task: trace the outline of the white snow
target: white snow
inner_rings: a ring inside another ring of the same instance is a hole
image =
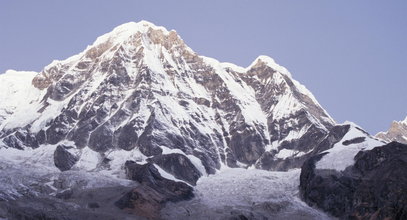
[[[175,215],[184,215],[194,219],[205,219],[199,217],[207,212],[213,213],[213,219],[224,219],[227,215],[230,207],[233,210],[247,210],[252,213],[254,206],[264,203],[280,205],[282,209],[267,212],[271,219],[299,219],[303,216],[306,219],[332,219],[318,210],[313,209],[300,200],[298,196],[299,192],[298,188],[299,182],[300,168],[286,172],[272,172],[263,170],[235,168],[232,169],[225,169],[213,175],[200,178],[194,188],[195,197],[190,201],[167,204],[166,208],[172,213],[178,213]],[[307,218],[306,216],[313,216]]]
[[[51,99],[48,99],[49,106],[45,108],[45,110],[41,113],[38,112],[39,107],[30,111],[31,120],[31,122],[29,118],[25,123],[29,123],[33,122],[30,129],[33,133],[39,132],[41,129],[45,127],[47,123],[58,116],[61,112],[63,108],[67,106],[69,102],[72,95],[71,96],[62,101],[55,101]],[[21,117],[19,113],[16,117]]]
[[[227,62],[223,62],[219,64],[224,68],[229,68],[234,71],[242,73],[246,72],[246,68],[236,65],[232,63]]]
[[[323,156],[321,160],[316,163],[316,169],[332,169],[340,171],[344,170],[348,167],[354,164],[354,158],[359,151],[364,150],[370,150],[378,146],[384,145],[384,143],[377,140],[368,135],[360,130],[360,127],[353,123],[349,122],[345,122],[344,124],[348,124],[351,126],[350,129],[344,137],[330,149],[323,152],[329,153]],[[351,140],[358,137],[364,137],[366,141],[359,143],[351,144],[346,146],[342,143],[347,140]]]
[[[274,156],[281,159],[286,159],[286,158],[294,156],[299,156],[297,155],[301,152],[300,151],[288,149],[282,149],[278,152],[279,153]]]
[[[124,166],[125,162],[129,160],[137,162],[139,164],[143,164],[147,163],[146,159],[148,158],[140,152],[138,148],[128,151],[120,149],[115,149],[105,153],[105,157],[109,159],[109,168],[105,170],[101,170],[100,173],[103,173],[107,175],[116,176],[116,177],[125,179],[126,177],[124,169]],[[90,168],[95,167],[99,162],[98,158],[96,157],[93,163],[87,163],[92,166],[87,166]],[[86,155],[84,155],[84,159],[87,159]]]
[[[32,112],[32,110],[35,106],[36,102],[40,101],[40,100],[45,92],[40,90],[36,88],[32,85],[32,81],[36,74],[38,73],[34,72],[7,70],[5,74],[0,74],[0,129],[1,131],[4,127],[9,128],[20,127],[25,125],[27,120],[29,120],[33,116],[27,112]],[[13,116],[16,114],[18,116]]]
[[[82,149],[81,148],[81,154],[80,158],[77,162],[72,168],[75,169],[90,171],[95,170],[101,161],[102,159],[101,155],[98,152],[94,151],[87,147],[86,147]]]
[[[0,148],[0,161],[7,162],[13,164],[19,164],[34,165],[44,167],[49,170],[54,171],[58,171],[54,164],[53,155],[57,145],[42,145],[35,149],[29,148],[23,149],[25,150],[20,150],[12,148]]]
[[[311,126],[304,126],[299,130],[301,131],[291,130],[289,133],[284,139],[284,141],[290,141],[295,140],[300,138],[307,132],[310,127]]]
[[[292,191],[296,191],[300,170],[296,170],[288,172],[273,172],[254,169],[248,170],[240,168],[235,168],[231,169],[226,169],[214,175],[200,178],[197,183],[196,190],[196,194],[202,199],[204,203],[210,206],[231,205],[250,205],[254,203],[270,201],[274,199],[279,200],[285,197],[293,196]]]
[[[182,180],[178,179],[171,174],[162,169],[161,167],[155,164],[154,163],[154,167],[157,168],[158,171],[161,176],[166,179],[175,181],[176,182],[182,182],[186,184],[191,186],[190,184]]]
[[[19,150],[11,148],[0,148],[0,200],[13,200],[21,196],[29,195],[33,195],[37,196],[41,194],[47,193],[47,188],[53,191],[49,194],[53,196],[58,189],[55,187],[65,187],[64,189],[76,186],[83,188],[95,188],[116,185],[120,185],[127,186],[136,184],[132,181],[123,179],[119,179],[114,176],[108,175],[104,175],[99,172],[89,172],[85,170],[73,170],[62,172],[55,167],[53,154],[57,145],[43,145],[35,149],[27,148],[24,150]],[[61,142],[67,145],[73,144],[70,142]],[[59,183],[63,180],[64,184]]]
[[[291,116],[294,113],[298,111],[303,108],[303,105],[295,98],[291,92],[286,92],[280,96],[278,101],[276,105],[270,107],[270,111],[273,115],[273,118],[277,120],[280,119]]]
[[[166,28],[161,26],[157,26],[150,22],[143,20],[139,22],[130,22],[120,25],[115,28],[110,32],[99,37],[97,39],[93,44],[93,45],[97,45],[106,42],[110,40],[114,42],[115,43],[120,43],[129,39],[130,36],[135,34],[138,33],[146,33],[150,28],[163,31],[164,34],[168,35],[170,33],[169,32]]]

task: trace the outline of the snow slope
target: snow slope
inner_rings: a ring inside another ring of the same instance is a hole
[[[33,72],[23,71],[8,70],[5,74],[0,74],[0,130],[2,130],[7,123],[14,123],[11,127],[17,127],[23,125],[17,122],[24,119],[18,118],[11,118],[12,115],[17,112],[25,112],[31,109],[33,105],[40,101],[41,97],[44,93],[44,91],[39,90],[32,85],[32,79],[39,73]]]
[[[259,168],[273,169],[273,164],[263,167],[263,162],[271,157],[284,158],[294,158],[305,154],[323,138],[335,123],[313,96],[303,85],[293,79],[288,70],[278,64],[270,57],[260,56],[247,68],[225,63],[199,55],[189,48],[175,31],[166,29],[145,21],[125,23],[99,38],[82,52],[65,60],[52,62],[33,78],[27,79],[26,84],[32,81],[33,86],[18,88],[28,94],[27,103],[14,103],[20,107],[10,112],[0,125],[0,138],[6,146],[20,146],[37,147],[42,144],[56,144],[62,141],[73,141],[78,148],[89,148],[99,154],[116,150],[128,150],[140,147],[140,153],[147,157],[162,153],[164,148],[181,150],[201,171],[204,165],[206,172],[214,172],[222,167],[244,167],[255,165]],[[296,163],[287,168],[298,167]]]
[[[376,147],[384,145],[385,143],[380,141],[373,137],[368,134],[355,124],[353,123],[347,122],[343,125],[349,124],[350,128],[344,137],[330,149],[321,153],[329,153],[321,157],[323,158],[316,163],[316,169],[332,169],[340,171],[345,170],[349,166],[354,165],[354,158],[359,151],[370,150]],[[346,144],[347,140],[351,144]],[[352,144],[352,140],[357,142],[353,143]],[[357,141],[357,139],[361,139],[361,141]]]
[[[162,217],[165,219],[228,219],[234,217],[236,218],[242,215],[254,219],[322,219],[330,219],[332,218],[323,213],[310,207],[300,200],[298,196],[299,175],[300,171],[298,169],[287,172],[272,172],[253,169],[249,170],[236,168],[237,169],[226,169],[219,173],[206,177],[201,178],[198,182],[195,188],[195,198],[190,201],[175,203],[169,203],[163,211]]]

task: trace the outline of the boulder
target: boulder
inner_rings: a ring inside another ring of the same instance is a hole
[[[176,202],[193,198],[193,188],[187,184],[166,179],[162,177],[157,169],[152,163],[148,163],[140,165],[132,161],[127,161],[125,164],[125,169],[127,177],[140,183],[140,185],[127,193],[114,204],[119,208],[129,210],[140,216],[146,217],[150,219],[158,219],[160,211],[167,201]]]
[[[113,133],[109,128],[107,125],[102,125],[96,129],[91,133],[88,144],[91,149],[98,152],[105,152],[110,149],[114,148],[113,143]]]
[[[143,185],[147,185],[165,196],[167,201],[178,201],[186,199],[189,199],[193,197],[193,188],[184,183],[166,179],[161,176],[157,168],[151,163],[140,165],[136,163],[128,160],[125,164],[125,168],[126,174],[129,179],[137,181]]]
[[[156,164],[162,168],[162,169],[171,174],[176,178],[187,182],[193,185],[196,185],[197,180],[202,176],[201,172],[197,169],[185,155],[176,153],[160,155],[154,157],[149,160]]]
[[[66,171],[71,169],[79,159],[79,158],[78,154],[73,151],[75,151],[74,147],[70,146],[62,145],[58,145],[54,153],[54,163],[56,167],[62,171]]]

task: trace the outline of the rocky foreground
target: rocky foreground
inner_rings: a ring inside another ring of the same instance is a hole
[[[366,151],[361,151],[354,157],[355,161],[354,165],[348,167],[343,171],[339,171],[332,169],[320,169],[316,168],[316,164],[325,154],[321,154],[317,155],[305,162],[302,168],[300,184],[301,197],[309,204],[342,219],[407,219],[407,145],[401,144],[393,141],[392,143]]]

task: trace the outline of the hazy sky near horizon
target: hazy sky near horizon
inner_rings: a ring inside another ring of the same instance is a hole
[[[99,36],[110,31],[116,26],[131,21],[147,20],[168,29],[175,29],[189,46],[199,54],[217,59],[223,62],[231,62],[241,66],[247,66],[259,55],[268,55],[287,68],[295,78],[307,87],[316,97],[320,103],[337,122],[352,121],[358,124],[373,134],[382,130],[387,130],[392,120],[403,120],[407,114],[407,0],[360,0],[356,1],[296,0],[258,0],[254,1],[242,0],[209,0],[203,1],[179,0],[175,1],[161,0],[138,1],[130,0],[109,1],[105,0],[70,1],[54,0],[1,0],[0,5],[0,73],[4,72],[8,69],[39,71],[54,59],[65,59],[82,51]]]

